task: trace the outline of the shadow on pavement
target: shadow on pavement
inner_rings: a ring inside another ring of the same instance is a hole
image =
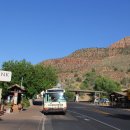
[[[119,118],[125,120],[130,120],[130,115],[122,114],[117,114],[113,115],[109,115],[114,118]]]
[[[24,108],[23,107],[22,111],[26,111],[28,109]]]
[[[43,111],[39,111],[43,114],[46,115],[65,115],[65,113],[63,112],[52,112],[44,113]]]
[[[1,119],[0,117],[0,121],[4,121]]]

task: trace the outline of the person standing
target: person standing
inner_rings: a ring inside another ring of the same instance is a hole
[[[75,101],[78,102],[79,102],[79,96],[80,95],[76,94]]]

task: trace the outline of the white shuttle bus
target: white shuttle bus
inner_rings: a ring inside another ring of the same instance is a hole
[[[43,113],[46,114],[50,112],[63,112],[61,113],[66,114],[67,104],[67,102],[65,96],[64,97],[65,90],[60,88],[54,88],[50,89],[47,89],[45,93],[43,95]]]

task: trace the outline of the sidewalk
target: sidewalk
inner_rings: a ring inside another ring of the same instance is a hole
[[[0,130],[41,130],[44,125],[43,121],[44,119],[44,114],[42,114],[42,107],[40,103],[39,105],[40,101],[37,101],[37,104],[35,101],[35,105],[30,106],[28,109],[23,111],[10,113],[6,113],[0,117]]]
[[[42,108],[42,106],[40,105],[33,105],[31,106],[27,109],[19,112],[5,113],[5,114],[1,116],[1,119],[5,120],[8,119],[14,119],[12,120],[17,119],[15,120],[24,119],[32,119],[32,117],[37,117],[41,118],[42,116],[42,112],[41,114]]]

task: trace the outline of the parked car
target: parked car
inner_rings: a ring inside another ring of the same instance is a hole
[[[99,100],[98,98],[94,100],[94,104],[99,104],[100,98]]]
[[[109,99],[107,98],[101,98],[99,102],[102,103],[110,103]]]

